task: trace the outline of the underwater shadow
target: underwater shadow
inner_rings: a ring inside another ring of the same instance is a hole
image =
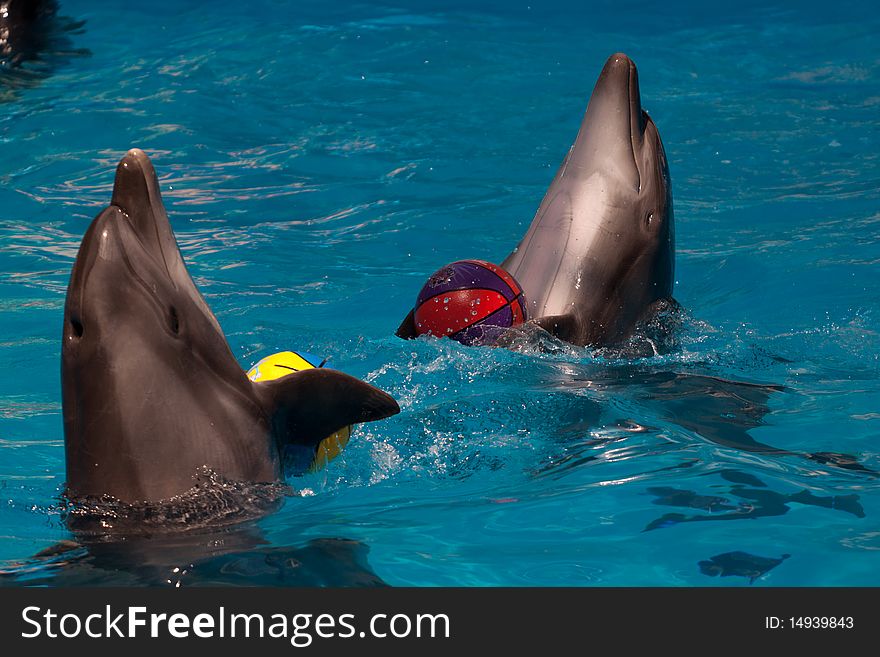
[[[260,519],[281,509],[286,498],[296,496],[289,486],[277,483],[255,484],[229,481],[207,472],[192,489],[181,495],[158,503],[126,503],[109,496],[61,501],[60,508],[63,523],[73,535],[25,560],[0,565],[0,586],[251,586],[360,587],[387,586],[371,569],[367,561],[368,547],[359,541],[336,537],[305,540],[299,545],[273,546],[257,523]]]
[[[24,561],[0,566],[0,586],[41,586],[64,587],[96,586],[177,587],[202,586],[315,587],[378,587],[387,585],[367,564],[368,547],[361,542],[339,538],[312,539],[299,546],[275,547],[269,545],[259,528],[251,523],[231,527],[139,535],[109,535],[61,542]]]
[[[804,489],[792,494],[782,494],[769,489],[766,484],[755,477],[735,470],[724,470],[719,473],[722,478],[733,483],[723,495],[702,495],[694,491],[670,487],[648,487],[647,492],[655,497],[652,504],[705,511],[709,513],[689,515],[675,512],[665,514],[648,524],[643,531],[650,531],[690,522],[742,520],[784,515],[790,511],[792,503],[823,508],[849,514],[859,518],[866,516],[857,494],[821,496]]]
[[[784,554],[777,558],[759,556],[742,551],[734,551],[716,555],[706,560],[698,561],[698,566],[702,574],[710,576],[731,577],[743,577],[751,584],[792,556],[788,554]]]
[[[634,399],[648,408],[654,416],[680,427],[711,443],[744,452],[770,456],[795,456],[833,467],[877,477],[878,472],[859,463],[857,457],[849,454],[833,452],[799,452],[777,447],[756,441],[748,432],[765,424],[765,417],[771,412],[770,400],[773,395],[786,391],[784,386],[730,380],[709,375],[669,371],[656,371],[634,366],[616,366],[597,370],[589,376],[574,375],[561,378],[553,384],[555,390],[593,389]],[[633,431],[649,429],[632,420],[619,420],[617,426],[631,425]],[[596,441],[591,441],[587,446],[596,447]],[[594,411],[588,414],[591,420],[596,415]]]

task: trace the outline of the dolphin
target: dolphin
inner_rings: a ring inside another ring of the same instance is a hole
[[[35,59],[46,46],[47,34],[51,29],[51,22],[54,18],[58,9],[56,0],[0,0],[0,66],[14,66],[30,59]]]
[[[85,23],[59,14],[57,0],[0,0],[0,103],[17,100],[20,89],[31,88],[50,75],[57,66],[71,57],[90,54],[89,50],[75,47],[69,35],[80,34]]]
[[[579,346],[607,346],[621,343],[662,301],[671,301],[674,269],[674,232],[671,188],[667,160],[656,125],[642,108],[636,66],[624,53],[617,53],[608,58],[593,91],[576,140],[561,165],[521,243],[501,264],[523,287],[530,323],[541,327],[560,339]],[[398,337],[416,338],[412,311],[397,329]]]
[[[171,499],[191,489],[205,470],[234,482],[280,482],[283,476],[283,453],[287,445],[315,447],[327,436],[353,423],[379,420],[400,412],[399,406],[388,394],[351,376],[329,369],[311,369],[266,382],[251,382],[237,362],[216,319],[188,273],[163,205],[155,169],[144,151],[132,149],[123,158],[117,168],[111,204],[95,218],[85,234],[71,273],[64,312],[61,370],[68,498],[75,501],[109,495],[124,502],[154,502]]]
[[[522,286],[532,321],[562,340],[578,345],[601,346],[621,342],[658,301],[671,299],[674,273],[674,230],[672,198],[667,159],[656,125],[642,108],[636,65],[624,53],[609,56],[594,88],[578,134],[546,194],[523,240],[501,264]]]

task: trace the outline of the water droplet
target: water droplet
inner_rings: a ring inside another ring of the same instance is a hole
[[[476,316],[477,315],[477,311],[476,310],[472,310],[471,313],[472,316]]]
[[[445,303],[443,304],[448,304],[450,302],[450,298],[449,297],[445,297],[443,301]]]

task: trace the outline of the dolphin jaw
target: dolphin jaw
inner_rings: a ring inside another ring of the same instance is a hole
[[[642,190],[642,177],[646,174],[642,153],[645,146],[644,133],[649,120],[641,105],[638,73],[635,65],[629,57],[622,53],[614,53],[606,62],[595,85],[576,140],[569,155],[569,169],[584,180],[597,170],[612,176],[638,196]]]

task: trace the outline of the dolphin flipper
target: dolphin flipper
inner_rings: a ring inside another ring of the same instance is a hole
[[[414,309],[410,311],[406,317],[401,323],[396,332],[396,336],[406,339],[413,339],[417,337],[414,316]]]
[[[265,400],[264,404],[273,425],[273,433],[278,437],[280,444],[318,445],[327,436],[351,424],[379,420],[399,413],[400,409],[397,403],[391,396],[369,384],[339,371],[327,369],[312,369],[294,373],[279,379],[254,384]]]

